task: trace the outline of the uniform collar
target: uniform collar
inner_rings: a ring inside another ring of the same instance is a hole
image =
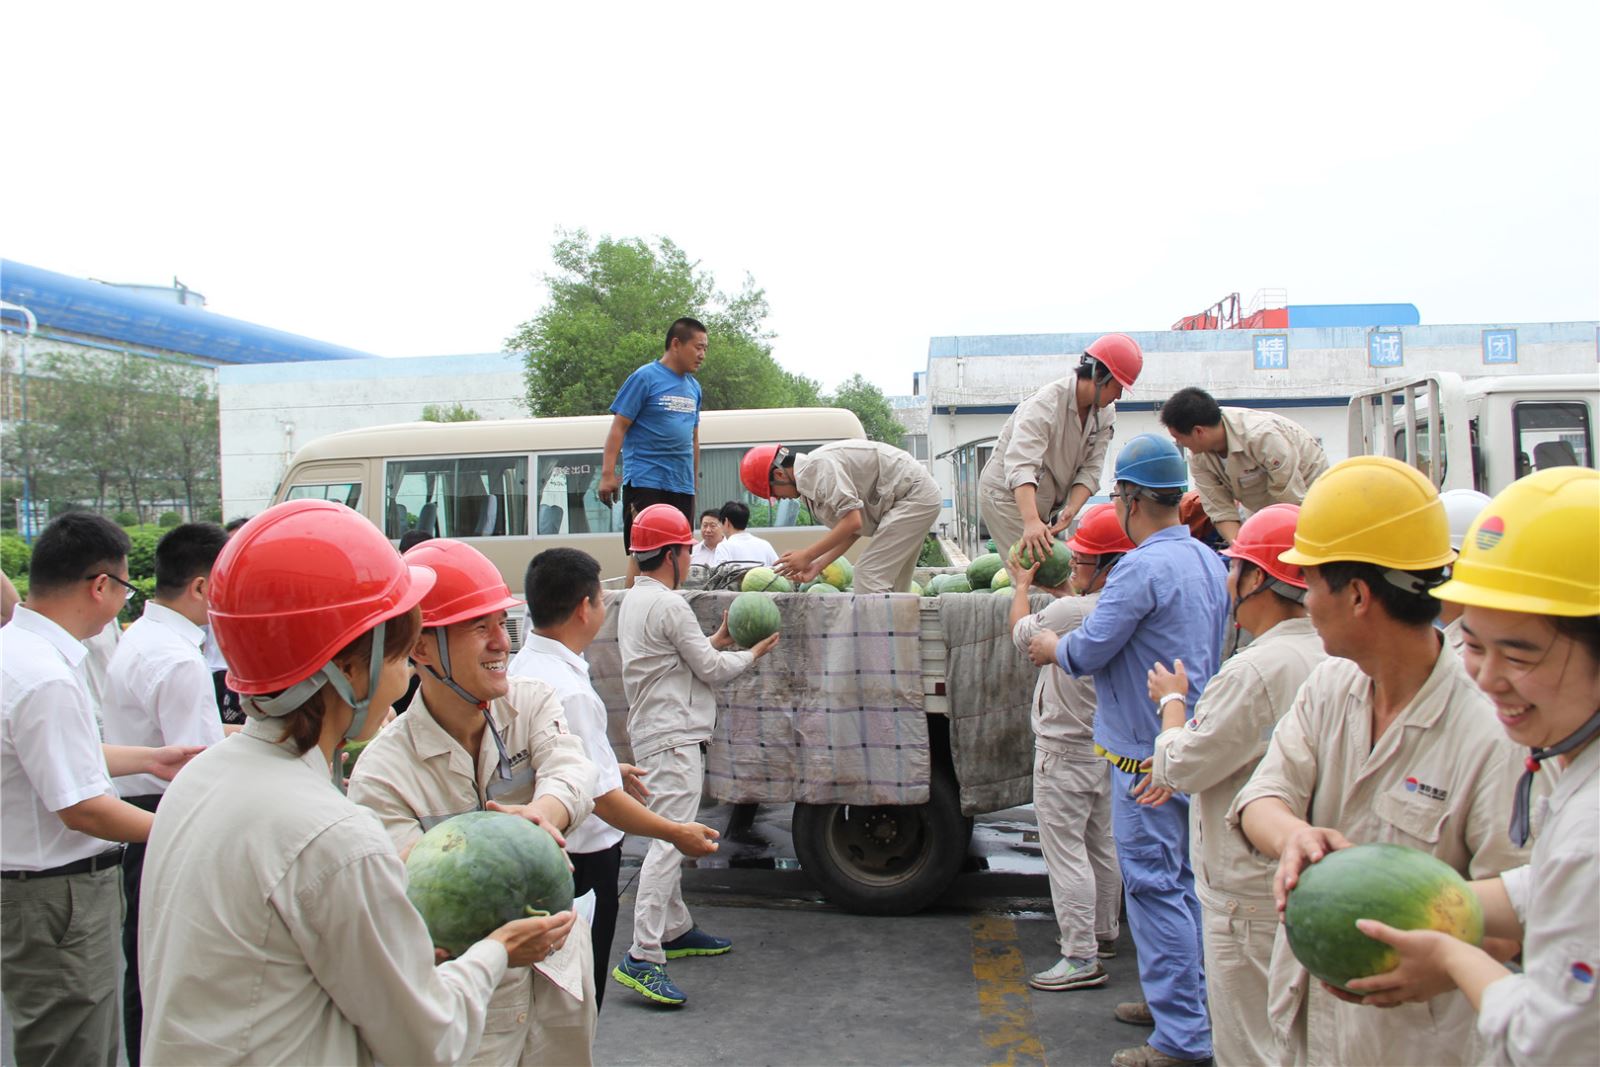
[[[465,751],[460,744],[449,734],[432,714],[419,688],[406,712],[401,717],[411,734],[419,758],[426,759]],[[497,730],[505,736],[515,712],[504,699],[497,699],[489,704],[490,715]],[[479,753],[468,753],[471,763],[476,766]],[[493,740],[485,738],[489,745],[493,747]]]
[[[587,677],[589,670],[589,665],[586,659],[559,641],[534,633],[530,632],[524,640],[524,647],[537,654],[551,656],[561,661],[575,671]]]
[[[56,650],[69,667],[76,668],[87,655],[88,650],[84,644],[52,619],[29,608],[18,605],[9,624],[41,637]]]
[[[1135,551],[1158,541],[1186,540],[1192,537],[1189,528],[1180,522],[1170,527],[1166,527],[1151,534],[1136,546]]]
[[[201,647],[205,639],[205,631],[178,612],[151,600],[146,600],[144,607],[142,618],[172,630],[197,648]]]
[[[1243,452],[1245,447],[1244,418],[1245,409],[1238,409],[1221,407],[1222,417],[1221,423],[1224,430],[1227,448],[1224,455],[1228,455]]]
[[[1280,622],[1254,638],[1250,647],[1258,647],[1270,641],[1312,635],[1316,633],[1309,617],[1291,617]]]
[[[1421,687],[1397,717],[1390,728],[1407,726],[1425,729],[1433,727],[1448,710],[1448,701],[1437,699],[1441,692],[1457,682],[1476,688],[1467,676],[1459,658],[1437,630],[1432,630],[1439,640],[1440,650],[1430,673]],[[1360,696],[1371,707],[1374,683],[1372,679],[1358,669],[1356,673]]]
[[[646,584],[649,586],[654,586],[664,591],[670,592],[671,590],[663,583],[647,575],[639,575],[635,580],[635,588],[641,584]]]

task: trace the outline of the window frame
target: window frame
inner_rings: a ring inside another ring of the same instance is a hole
[[[395,465],[434,463],[453,465],[458,473],[460,463],[476,460],[509,460],[514,466],[517,461],[524,461],[522,524],[525,531],[531,528],[529,480],[528,472],[533,469],[531,453],[521,452],[485,452],[425,454],[398,456],[393,455],[378,457],[382,465],[379,476],[382,493],[382,507],[379,525],[388,539],[397,542],[409,529],[398,534],[392,533],[390,527],[391,508],[399,494],[391,499],[389,474]],[[464,534],[448,531],[436,535],[467,541],[507,541],[531,537],[529,533]],[[511,528],[511,516],[508,510],[499,523]],[[492,491],[488,496],[499,498]]]

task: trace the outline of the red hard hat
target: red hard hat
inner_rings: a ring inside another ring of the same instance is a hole
[[[433,587],[421,601],[424,627],[441,627],[511,609],[519,605],[496,566],[476,548],[454,539],[432,539],[414,546],[404,556],[406,563],[430,568],[437,575]]]
[[[432,570],[408,565],[373,524],[349,508],[329,501],[304,499],[282,502],[257,515],[226,543],[212,568],[208,615],[217,644],[228,664],[227,685],[239,694],[256,695],[282,691],[322,670],[342,648],[380,623],[410,611],[435,583]]]
[[[1101,337],[1088,346],[1085,353],[1097,360],[1106,367],[1116,381],[1125,389],[1131,388],[1141,372],[1143,363],[1142,351],[1138,343],[1128,335],[1120,333],[1111,333]]]
[[[688,520],[679,510],[667,503],[649,505],[637,514],[632,525],[630,539],[630,551],[634,553],[649,552],[671,545],[693,545],[694,541]]]
[[[742,484],[752,495],[765,499],[770,499],[772,495],[770,477],[773,464],[779,451],[783,447],[779,444],[770,444],[753,447],[746,452],[740,461],[740,479]]]
[[[1116,517],[1114,505],[1108,503],[1101,503],[1089,508],[1079,520],[1076,530],[1066,543],[1068,548],[1084,555],[1102,555],[1128,552],[1136,547]]]
[[[1301,589],[1308,587],[1301,567],[1281,561],[1279,555],[1294,547],[1294,534],[1300,508],[1294,504],[1280,503],[1268,506],[1250,516],[1241,526],[1231,545],[1221,553],[1225,556],[1249,561],[1274,578]]]

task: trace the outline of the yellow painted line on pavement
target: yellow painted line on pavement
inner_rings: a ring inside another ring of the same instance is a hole
[[[975,917],[971,923],[973,950],[972,972],[975,978],[980,1020],[980,1037],[989,1052],[988,1064],[1011,1067],[1045,1063],[1044,1048],[1036,1032],[1023,958],[1018,948],[1016,927],[1012,920],[1002,917]]]

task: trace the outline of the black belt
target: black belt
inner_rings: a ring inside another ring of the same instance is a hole
[[[37,871],[0,871],[0,879],[19,880],[23,881],[51,877],[57,877],[88,873],[119,866],[123,863],[124,851],[120,846],[98,855],[56,867]]]

